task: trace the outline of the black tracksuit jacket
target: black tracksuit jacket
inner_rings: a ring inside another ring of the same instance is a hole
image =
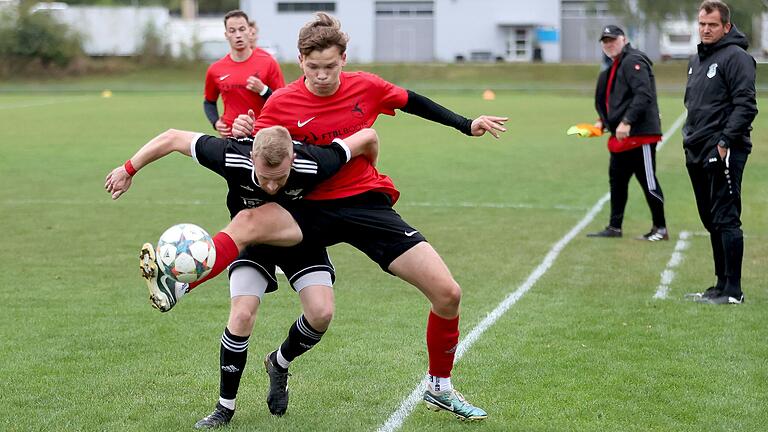
[[[622,121],[631,125],[630,136],[662,135],[661,129],[655,82],[650,59],[641,51],[633,48],[628,42],[622,51],[612,84],[609,102],[609,109],[606,109],[606,91],[611,69],[610,67],[600,73],[597,82],[595,97],[595,107],[604,126],[610,130],[611,134],[615,134],[616,129]]]
[[[733,26],[729,32],[716,43],[710,45],[698,44],[698,54],[691,57],[688,70],[688,78],[684,100],[688,115],[682,131],[687,164],[698,164],[706,161],[709,155],[716,151],[716,146],[722,141],[724,146],[750,153],[752,145],[750,137],[751,124],[757,113],[756,94],[755,89],[756,63],[753,57],[746,52],[748,42],[745,36]]]

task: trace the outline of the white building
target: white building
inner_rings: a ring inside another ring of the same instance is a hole
[[[341,20],[343,30],[351,36],[347,52],[348,60],[355,62],[428,62],[432,61],[451,62],[458,60],[493,61],[531,61],[538,59],[547,62],[560,62],[560,0],[506,0],[440,0],[428,1],[406,0],[398,1],[362,0],[309,1],[240,0],[241,8],[259,24],[261,39],[274,49],[279,61],[291,61],[297,56],[296,42],[299,29],[312,18],[315,11],[326,11]]]

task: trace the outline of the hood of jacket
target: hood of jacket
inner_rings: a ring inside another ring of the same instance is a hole
[[[740,47],[746,51],[749,46],[748,38],[732,24],[731,30],[727,33],[718,41],[713,44],[708,44],[700,43],[697,47],[698,55],[701,60],[705,59],[715,52],[729,45],[735,45]]]

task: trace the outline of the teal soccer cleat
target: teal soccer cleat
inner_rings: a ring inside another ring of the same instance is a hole
[[[479,421],[487,418],[487,413],[483,410],[474,406],[465,399],[458,391],[454,390],[443,392],[432,392],[428,390],[424,392],[424,400],[428,409],[435,411],[447,411],[453,414],[459,419],[463,421]]]
[[[160,270],[157,264],[155,252],[153,245],[149,243],[145,243],[142,247],[139,258],[140,264],[141,275],[145,280],[148,288],[150,301],[153,307],[162,312],[166,312],[173,308],[179,299],[187,291],[187,284],[182,284],[163,274]]]

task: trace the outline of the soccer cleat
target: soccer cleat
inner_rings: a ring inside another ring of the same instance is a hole
[[[477,421],[487,419],[487,413],[483,410],[470,404],[458,391],[453,390],[442,392],[434,392],[426,390],[423,398],[426,404],[427,408],[433,411],[447,411],[453,414],[454,416],[463,421]]]
[[[273,359],[276,355],[276,350],[266,355],[264,362],[266,371],[269,377],[270,385],[267,397],[267,403],[270,413],[277,416],[283,416],[287,410],[289,397],[288,390],[288,378],[290,375],[286,369],[279,367]]]
[[[685,298],[693,300],[698,302],[705,301],[709,298],[718,297],[722,295],[722,290],[714,286],[708,288],[703,292],[699,292],[689,293],[685,294]]]
[[[194,428],[197,429],[214,429],[225,426],[231,421],[235,411],[229,409],[218,403],[217,403],[216,407],[212,413],[195,423]]]
[[[157,265],[156,257],[154,247],[149,243],[145,243],[140,252],[140,265],[141,275],[146,281],[149,293],[149,297],[151,305],[162,312],[166,312],[173,308],[177,302],[178,298],[186,291],[188,285],[179,283],[162,273]]]
[[[715,305],[719,305],[742,304],[744,301],[744,295],[732,296],[725,294],[718,295],[720,296],[703,297],[695,301],[702,303],[706,303]]]
[[[592,237],[613,238],[618,238],[622,237],[622,230],[619,228],[615,228],[610,226],[606,226],[604,230],[597,232],[587,234],[587,237]]]
[[[669,235],[668,230],[664,227],[660,228],[653,226],[649,232],[636,238],[637,240],[648,241],[656,241],[669,240]]]

